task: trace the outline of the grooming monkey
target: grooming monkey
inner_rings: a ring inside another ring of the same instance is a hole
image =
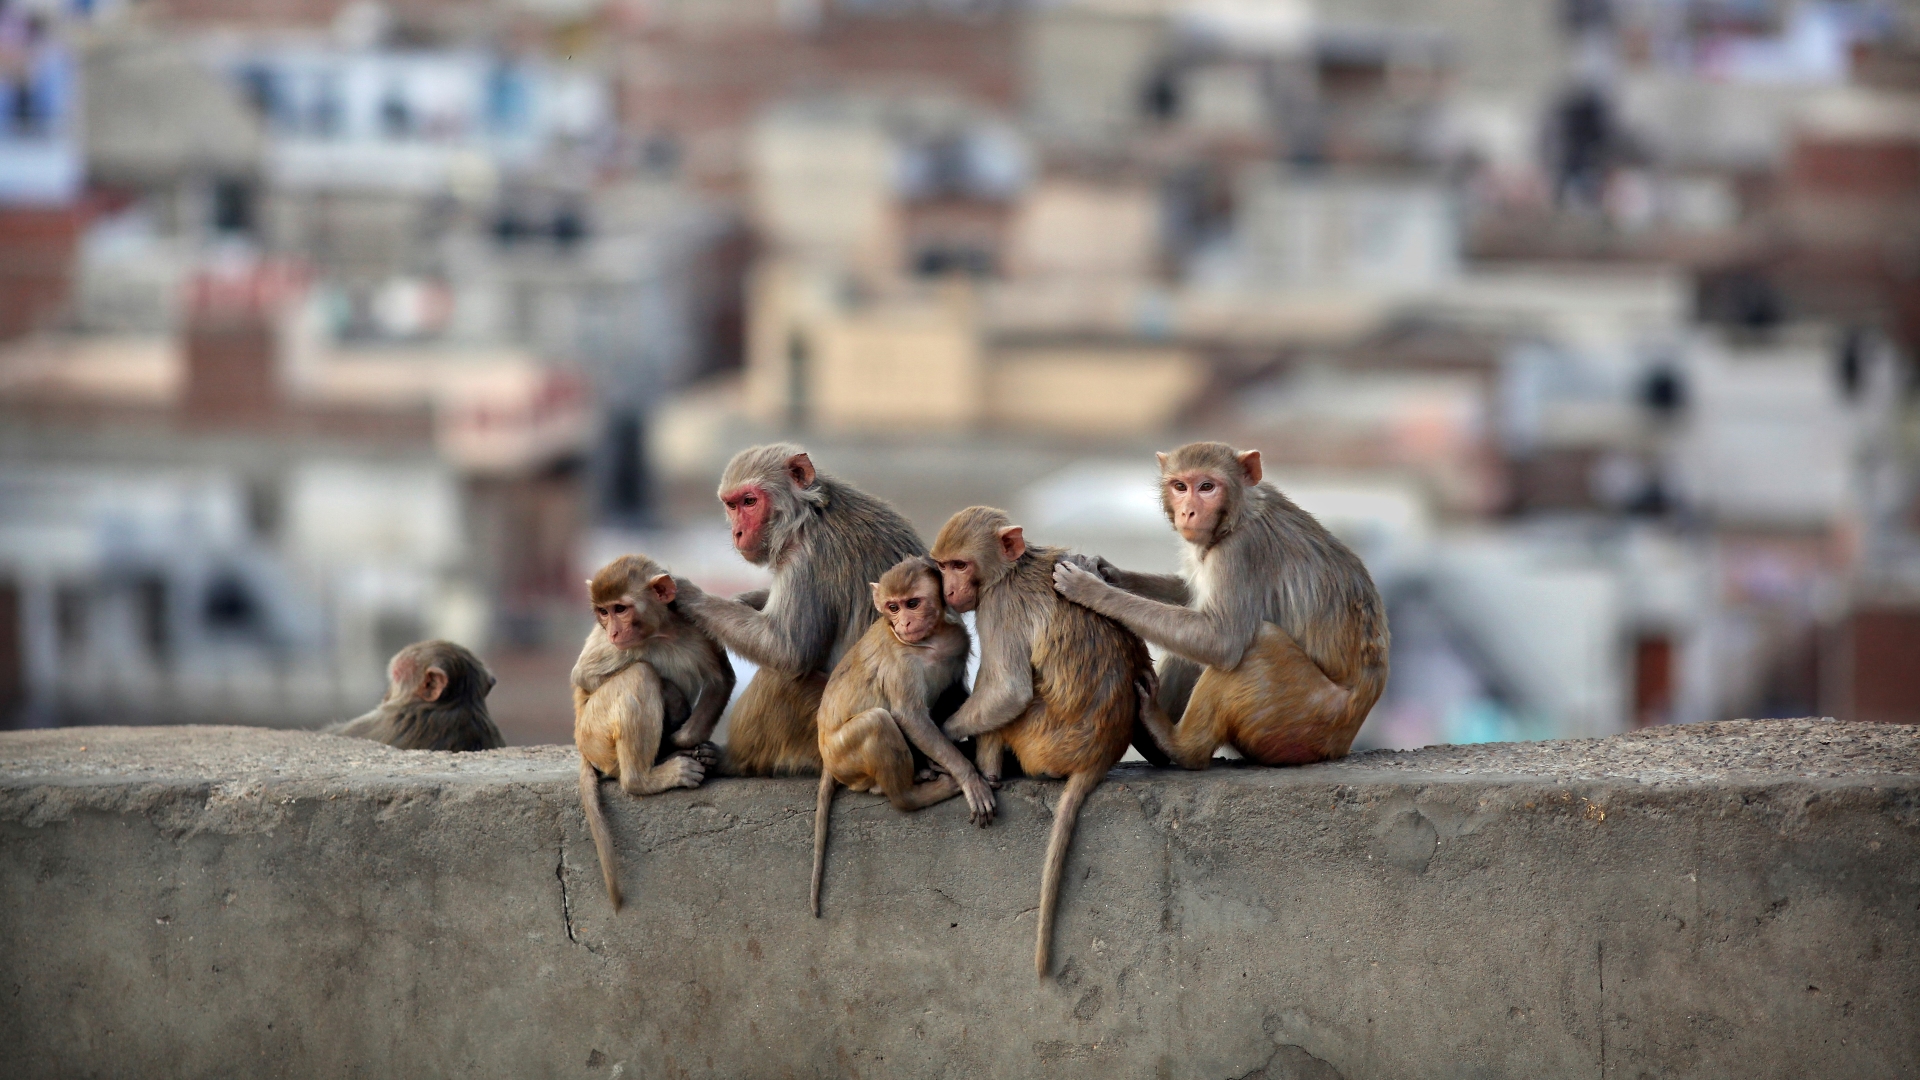
[[[818,714],[818,742],[823,764],[817,804],[811,900],[813,913],[818,916],[832,801],[838,785],[884,795],[898,811],[913,811],[965,793],[972,821],[983,827],[992,821],[994,801],[990,786],[933,721],[931,708],[949,690],[962,685],[972,643],[965,628],[943,603],[941,573],[932,561],[923,556],[902,560],[871,585],[872,603],[880,616],[837,665],[826,686]],[[914,758],[909,741],[945,772],[916,784]]]
[[[478,751],[500,748],[505,744],[488,712],[485,699],[497,680],[473,653],[457,644],[440,639],[410,644],[393,656],[388,667],[389,685],[379,705],[363,716],[322,729],[328,733],[368,739],[406,750]]]
[[[719,646],[669,607],[677,594],[673,578],[645,556],[626,555],[604,566],[588,583],[596,622],[572,671],[576,746],[581,756],[579,782],[581,803],[596,847],[613,908],[622,904],[615,853],[597,792],[601,775],[615,780],[629,795],[650,795],[678,787],[698,787],[719,754],[708,740],[736,682],[731,664]]]
[[[1364,565],[1353,552],[1263,478],[1260,454],[1217,443],[1193,443],[1159,456],[1163,506],[1172,525],[1188,543],[1185,576],[1129,573],[1099,558],[1064,561],[1053,569],[1055,585],[1065,597],[1114,619],[1171,654],[1162,661],[1157,702],[1143,701],[1142,718],[1171,759],[1189,769],[1204,769],[1222,743],[1266,765],[1307,763],[1343,756],[1384,687],[1388,670],[1389,630],[1384,605]]]
[[[1053,573],[1065,550],[1029,544],[1001,510],[975,506],[955,514],[935,540],[932,556],[941,568],[947,605],[957,612],[975,611],[981,656],[972,695],[944,727],[950,740],[977,735],[976,764],[989,782],[998,781],[1003,752],[1010,748],[1027,773],[1068,778],[1056,810],[1044,866],[1035,961],[1037,973],[1045,978],[1062,875],[1078,814],[1087,796],[1125,752],[1139,708],[1135,681],[1152,677],[1146,645],[1119,624],[1063,599],[1053,589]]]
[[[718,493],[728,516],[735,548],[749,563],[772,567],[772,588],[732,600],[711,596],[680,578],[677,609],[726,647],[761,666],[732,711],[726,757],[729,770],[742,775],[777,775],[816,771],[821,766],[815,720],[827,675],[876,618],[868,585],[901,559],[924,554],[924,547],[907,522],[891,506],[819,471],[798,446],[779,444],[741,450],[726,467]]]

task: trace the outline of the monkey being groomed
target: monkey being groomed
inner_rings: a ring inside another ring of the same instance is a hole
[[[588,584],[596,622],[572,671],[576,746],[581,756],[579,779],[580,796],[613,908],[622,906],[615,852],[597,792],[601,776],[616,780],[629,795],[651,795],[678,787],[698,787],[719,754],[708,740],[731,695],[735,679],[729,659],[717,644],[670,607],[677,594],[673,578],[645,556],[627,555],[603,567]]]
[[[1303,764],[1344,756],[1386,683],[1390,639],[1385,606],[1359,557],[1263,478],[1259,451],[1238,451],[1222,443],[1193,443],[1159,456],[1164,511],[1188,546],[1185,576],[1125,572],[1102,559],[1075,556],[1053,568],[1054,583],[1061,595],[1119,622],[1170,653],[1161,663],[1158,696],[1143,699],[1142,718],[1167,756],[1186,768],[1205,769],[1218,746],[1231,745],[1247,758],[1267,764]]]
[[[1068,778],[1056,810],[1043,870],[1035,959],[1038,975],[1047,975],[1054,920],[1066,858],[1081,805],[1127,749],[1139,711],[1136,684],[1151,673],[1148,651],[1140,639],[1115,622],[1058,596],[1052,584],[1055,567],[1065,555],[1064,549],[1026,544],[1022,530],[997,509],[973,506],[954,515],[937,536],[931,556],[941,568],[947,605],[957,612],[975,611],[981,658],[972,695],[943,728],[949,740],[978,735],[975,764],[990,782],[998,782],[1003,752],[1011,750],[1027,774]]]
[[[479,751],[501,748],[505,743],[488,712],[485,699],[497,681],[481,661],[467,649],[449,641],[431,640],[410,644],[395,654],[388,666],[389,686],[378,707],[357,718],[324,728],[322,732],[367,739],[407,750]]]
[[[894,566],[871,585],[872,603],[881,616],[839,663],[826,685],[818,715],[818,738],[823,767],[817,802],[811,905],[818,917],[832,800],[838,785],[883,795],[900,811],[914,811],[964,793],[974,822],[985,827],[995,810],[991,788],[935,723],[931,710],[940,699],[962,685],[972,642],[963,624],[944,605],[940,569],[927,557],[913,557]],[[943,773],[916,783],[913,746],[938,765]]]

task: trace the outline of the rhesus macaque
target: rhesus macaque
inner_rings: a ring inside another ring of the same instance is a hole
[[[964,626],[943,602],[941,573],[932,561],[921,555],[898,563],[871,585],[872,603],[881,616],[837,665],[826,686],[817,718],[819,748],[823,763],[817,805],[811,901],[813,913],[818,916],[832,800],[838,785],[884,795],[898,811],[913,811],[965,792],[973,822],[984,827],[992,821],[994,801],[990,786],[933,721],[931,709],[951,688],[962,687],[972,642]],[[909,742],[939,766],[941,775],[916,783],[914,758]]]
[[[669,607],[676,595],[674,579],[645,556],[626,555],[603,567],[588,584],[596,622],[572,671],[576,746],[581,756],[579,779],[580,796],[614,909],[622,905],[615,854],[598,795],[599,777],[614,778],[629,795],[652,795],[675,787],[698,787],[719,754],[708,740],[736,682],[729,659],[718,645]]]
[[[977,735],[976,765],[990,783],[999,781],[1003,751],[1010,749],[1028,774],[1068,777],[1056,811],[1044,866],[1035,961],[1038,974],[1045,978],[1062,873],[1079,811],[1088,795],[1125,752],[1138,710],[1136,680],[1151,676],[1150,658],[1143,642],[1115,622],[1062,599],[1052,588],[1053,572],[1065,549],[1026,544],[1022,531],[1000,510],[975,506],[957,513],[944,525],[931,552],[941,569],[947,606],[958,612],[975,611],[981,656],[972,694],[943,728],[951,740]]]
[[[1161,665],[1157,702],[1143,700],[1143,718],[1170,758],[1189,769],[1205,769],[1218,746],[1229,744],[1246,757],[1269,765],[1307,763],[1343,756],[1384,687],[1388,670],[1389,630],[1384,605],[1367,571],[1355,554],[1263,478],[1260,455],[1218,443],[1193,443],[1159,456],[1164,511],[1188,545],[1184,577],[1130,573],[1099,559],[1076,558],[1054,567],[1054,581],[1061,594],[1121,623],[1169,652]]]
[[[329,733],[368,739],[401,749],[416,750],[474,751],[501,748],[505,743],[488,712],[485,699],[497,680],[474,654],[458,644],[438,639],[410,644],[397,652],[388,665],[389,685],[379,705],[363,716],[322,729]]]
[[[819,471],[798,446],[779,444],[742,450],[727,466],[717,492],[728,516],[735,548],[748,562],[773,569],[771,589],[730,600],[706,594],[685,579],[676,579],[680,597],[675,607],[727,648],[761,666],[731,711],[726,759],[729,770],[740,775],[779,775],[818,771],[821,766],[815,720],[827,675],[876,618],[868,586],[897,561],[926,551],[908,523],[891,506]]]

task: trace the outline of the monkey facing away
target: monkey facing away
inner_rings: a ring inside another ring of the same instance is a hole
[[[626,555],[604,566],[588,584],[596,622],[572,671],[576,745],[581,757],[579,781],[581,803],[595,843],[612,906],[617,910],[622,902],[614,850],[598,794],[600,776],[616,780],[629,795],[650,795],[678,787],[697,787],[719,755],[708,739],[730,697],[735,681],[731,663],[719,646],[669,607],[676,594],[673,578],[645,556]]]
[[[821,767],[815,720],[827,675],[876,618],[868,586],[903,558],[924,554],[925,549],[909,524],[891,506],[815,469],[810,457],[798,446],[779,444],[741,450],[724,470],[718,493],[726,510],[736,550],[749,562],[773,569],[771,589],[732,600],[709,595],[680,578],[677,608],[728,649],[761,666],[732,709],[726,753],[727,769],[742,775],[775,775],[811,772]]]
[[[430,640],[409,645],[397,652],[388,665],[389,685],[379,705],[363,716],[322,729],[330,733],[373,740],[401,749],[418,750],[475,751],[501,748],[505,744],[488,711],[485,699],[497,680],[471,651],[450,641]]]
[[[1142,718],[1169,756],[1187,769],[1206,769],[1215,749],[1224,743],[1266,765],[1308,763],[1343,756],[1386,685],[1390,633],[1384,604],[1357,555],[1262,478],[1260,454],[1217,443],[1193,443],[1159,456],[1163,505],[1169,520],[1188,544],[1184,576],[1129,573],[1101,559],[1076,558],[1054,567],[1055,587],[1069,599],[1116,620],[1170,653],[1162,661],[1157,702],[1143,701]]]
[[[976,763],[989,782],[998,782],[1003,752],[1010,749],[1028,774],[1067,777],[1067,784],[1056,810],[1044,864],[1035,961],[1039,976],[1047,973],[1054,920],[1066,857],[1081,805],[1127,748],[1139,707],[1135,681],[1151,677],[1146,645],[1119,624],[1060,597],[1053,589],[1053,573],[1065,550],[1029,544],[1001,510],[974,506],[953,515],[935,540],[932,556],[941,568],[947,605],[956,612],[975,611],[981,654],[972,695],[944,726],[950,740],[977,735]]]
[[[871,585],[872,603],[881,616],[837,665],[825,688],[817,720],[819,746],[823,764],[817,804],[811,901],[813,913],[818,916],[832,801],[837,785],[882,794],[900,811],[913,811],[964,793],[974,822],[985,827],[995,810],[991,789],[969,760],[942,734],[930,711],[938,700],[963,682],[972,642],[964,626],[943,604],[941,571],[927,558],[915,556],[894,566]],[[916,784],[911,742],[945,772]]]

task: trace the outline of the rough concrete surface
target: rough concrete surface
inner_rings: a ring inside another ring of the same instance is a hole
[[[1069,864],[1051,979],[1035,982],[1031,958],[1041,856],[1058,782],[1010,781],[993,827],[970,828],[962,801],[903,816],[872,796],[840,794],[821,919],[806,910],[814,780],[730,780],[639,801],[605,787],[629,904],[611,912],[576,797],[572,748],[525,748],[464,755],[400,751],[327,735],[236,728],[94,728],[0,734],[0,1071],[9,1076],[970,1077],[1883,1077],[1920,1075],[1920,728],[1773,720],[1663,729],[1597,741],[1376,752],[1312,768],[1118,769],[1089,802]]]

